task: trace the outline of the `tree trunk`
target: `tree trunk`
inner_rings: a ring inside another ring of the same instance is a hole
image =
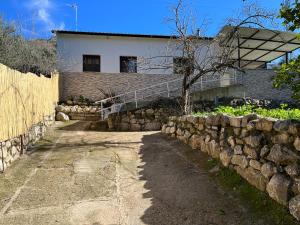
[[[190,110],[191,110],[190,103],[190,88],[187,88],[187,80],[188,76],[184,76],[183,82],[182,85],[182,107],[184,115],[187,115],[191,113]]]

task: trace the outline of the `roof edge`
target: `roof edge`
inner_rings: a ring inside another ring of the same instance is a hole
[[[160,35],[142,34],[133,34],[117,33],[113,33],[97,32],[93,32],[77,31],[59,30],[53,30],[50,32],[58,34],[65,34],[84,35],[103,36],[126,37],[135,37],[148,38],[167,39],[178,39],[179,37],[175,35]],[[199,37],[199,39],[206,40],[213,40],[213,38],[211,37]]]

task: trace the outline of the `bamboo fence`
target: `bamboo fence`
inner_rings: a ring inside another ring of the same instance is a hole
[[[48,78],[30,73],[25,74],[9,68],[1,63],[0,65],[0,141],[3,141],[24,134],[29,130],[31,126],[43,120],[44,117],[51,115],[55,112],[55,105],[57,104],[59,97],[59,74],[52,75],[52,77]]]

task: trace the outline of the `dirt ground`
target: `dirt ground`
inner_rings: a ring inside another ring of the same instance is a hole
[[[95,132],[83,130],[86,124],[82,122],[75,122],[65,125],[60,125],[48,132],[47,136],[41,141],[29,155],[24,155],[11,166],[4,174],[0,175],[0,225],[44,225],[48,224],[63,225],[82,225],[127,224],[132,225],[147,224],[152,225],[177,224],[181,225],[186,224],[217,225],[266,224],[262,219],[254,219],[245,207],[240,204],[217,186],[204,168],[198,166],[207,159],[205,155],[195,151],[175,140],[165,136],[158,132]],[[194,160],[190,161],[191,153]]]

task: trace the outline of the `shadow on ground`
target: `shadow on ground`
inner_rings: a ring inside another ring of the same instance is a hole
[[[140,179],[146,182],[144,188],[149,191],[142,196],[145,198],[150,198],[152,203],[150,207],[146,209],[141,219],[146,224],[152,225],[163,224],[191,224],[195,225],[199,224],[203,225],[214,224],[222,225],[227,224],[233,225],[238,224],[265,224],[269,224],[262,220],[254,220],[248,210],[227,194],[222,191],[210,177],[203,167],[208,157],[199,151],[196,151],[174,139],[164,136],[157,132],[156,134],[144,135],[142,139],[143,144],[139,152],[144,164],[140,168]]]

